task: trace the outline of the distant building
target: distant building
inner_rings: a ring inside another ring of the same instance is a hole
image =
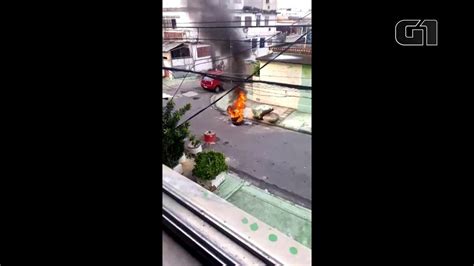
[[[168,67],[184,69],[200,72],[206,72],[214,67],[211,59],[212,49],[211,45],[194,42],[186,42],[172,41],[170,42],[164,42],[162,47],[163,63],[163,67]],[[177,78],[186,75],[186,72],[163,70],[163,77]]]
[[[269,47],[273,44],[272,40],[265,41],[278,33],[276,27],[271,27],[277,24],[276,10],[277,0],[213,0],[220,6],[231,10],[233,25],[238,26],[242,26],[241,31],[243,41],[249,41],[252,53],[248,59],[254,59],[269,52]],[[198,22],[193,21],[189,13],[188,2],[193,0],[165,0],[163,3],[163,19],[162,24],[163,30],[162,34],[165,41],[198,41],[198,29],[187,29],[173,28],[182,25],[194,25],[189,23]],[[268,27],[253,27],[245,28],[245,26],[270,26]],[[216,56],[225,56],[227,55],[216,54]],[[221,36],[216,36],[217,40]],[[207,41],[208,44],[213,41]],[[213,24],[205,24],[208,26]]]
[[[285,42],[294,42],[299,39],[301,35],[311,30],[311,10],[307,10],[297,9],[287,8],[289,9],[279,9],[277,17],[277,25],[280,25],[275,29],[285,35]],[[308,35],[302,38],[299,42],[304,43],[312,43],[312,35],[310,32]],[[309,26],[297,27],[287,27],[293,25],[307,25]]]

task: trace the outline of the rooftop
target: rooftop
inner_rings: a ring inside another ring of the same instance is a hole
[[[257,60],[264,61],[269,61],[273,59],[274,59],[273,62],[277,62],[293,64],[297,64],[312,65],[311,55],[292,54],[286,53],[279,55],[281,56],[275,57],[279,54],[277,53],[273,53],[260,57],[258,57]]]
[[[168,52],[174,49],[183,44],[185,43],[183,42],[163,42],[162,51],[163,52]]]
[[[292,54],[307,55],[311,56],[312,52],[312,45],[310,44],[298,43],[296,44],[292,44],[290,48],[284,52],[286,53],[284,54],[290,53]],[[281,45],[277,45],[270,47],[270,50],[274,52],[280,52],[286,49],[290,44],[285,44]]]

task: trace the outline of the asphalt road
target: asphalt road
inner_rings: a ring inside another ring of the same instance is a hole
[[[195,135],[201,137],[205,131],[212,130],[216,132],[219,141],[210,148],[224,153],[230,160],[231,169],[250,182],[277,195],[288,199],[307,208],[311,208],[311,135],[288,130],[278,127],[258,124],[235,126],[230,123],[228,116],[223,114],[212,106],[191,120],[191,132]],[[183,120],[210,104],[210,97],[214,94],[200,88],[199,80],[185,81],[175,98],[175,103],[179,107],[191,102],[192,108],[183,118]],[[163,85],[163,92],[172,95],[175,91]],[[173,85],[176,89],[179,85]]]

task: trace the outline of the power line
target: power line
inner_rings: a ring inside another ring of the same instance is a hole
[[[242,84],[238,84],[235,86],[227,92],[225,93],[210,104],[193,115],[184,121],[184,122],[177,126],[178,127],[186,123],[196,116],[201,113],[208,108],[213,105]],[[248,80],[266,66],[274,60],[279,56],[285,52],[294,44],[300,39],[304,37],[306,35],[312,31],[308,31],[297,39],[293,44],[291,44],[277,55],[269,61],[267,62],[257,70],[246,78],[245,80]]]
[[[293,88],[304,90],[310,90],[313,88],[310,86],[297,85],[293,84],[283,83],[267,81],[257,80],[250,80],[234,77],[223,75],[215,75],[207,73],[194,71],[190,70],[176,68],[166,67],[161,67],[166,70],[171,70],[180,72],[184,72],[198,74],[209,77],[214,79],[218,79],[222,81],[238,82],[247,83],[262,83],[271,85],[275,85]],[[272,59],[273,60],[276,58]]]
[[[295,76],[286,76],[270,75],[266,75],[260,74],[259,76],[260,78],[265,77],[272,77],[287,78],[291,78],[308,79],[313,79],[311,78],[306,78]],[[248,73],[238,73],[225,71],[224,73],[234,75],[234,77],[237,77],[246,75]],[[205,75],[203,76],[208,76],[213,78],[216,77],[216,78],[223,77],[229,77],[227,76],[217,76],[210,74]],[[195,72],[196,74],[202,72]],[[256,81],[251,82],[254,83],[258,81]],[[200,75],[202,75],[201,73]]]
[[[231,56],[227,56],[219,58],[212,59],[211,62],[214,62],[227,59],[234,57],[234,55],[229,55]],[[205,64],[210,62],[201,62],[203,63],[191,64],[185,64],[181,66],[193,66]],[[255,49],[256,48],[246,48],[246,49],[239,51],[237,51],[237,53],[241,53]],[[279,32],[275,34],[266,39],[265,41],[267,41],[280,34],[280,32]],[[293,23],[295,23],[300,20],[311,14],[311,12],[308,12],[307,14],[295,22]],[[298,39],[294,42],[298,42],[299,39]]]
[[[241,23],[246,21],[244,20],[230,20],[228,21],[206,21],[184,22],[177,22],[177,25],[184,24],[204,24],[223,23]],[[285,19],[270,19],[266,20],[264,19],[260,21],[266,22],[265,21],[278,21],[282,22],[285,21]],[[300,18],[298,19],[286,19],[287,22],[288,21],[294,21],[301,20]],[[172,19],[170,18],[171,19],[166,18],[163,19],[170,20]]]
[[[259,78],[266,77],[273,77],[290,78],[299,78],[301,77],[293,76],[285,76],[269,75],[264,75],[260,74]],[[243,75],[246,73],[239,73],[227,72],[225,73],[239,75]],[[300,78],[303,79],[313,79],[311,78]]]
[[[163,41],[192,41],[197,40],[202,41],[200,40],[210,41],[214,41],[231,42],[251,42],[251,40],[250,39],[246,40],[231,40],[219,39],[215,39],[191,38],[165,38],[167,39],[163,39]],[[293,42],[285,42],[273,41],[270,43],[286,44],[290,44]]]
[[[312,27],[312,24],[304,24],[300,25],[277,25],[257,26],[193,26],[179,27],[177,26],[173,28],[174,27],[161,27],[164,29],[180,29],[178,28],[186,29],[197,28],[201,29],[205,28],[207,29],[226,28],[262,28],[281,27]]]

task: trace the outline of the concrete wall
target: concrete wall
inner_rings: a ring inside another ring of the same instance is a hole
[[[264,104],[275,105],[296,109],[302,112],[311,113],[312,111],[311,105],[312,91],[310,90],[303,90],[260,83],[254,83],[248,87],[248,99]],[[296,85],[311,86],[311,65],[290,64],[277,62],[272,62],[260,70],[260,77],[255,77],[252,79],[257,80],[276,82]],[[261,65],[266,62],[260,62]]]
[[[207,47],[211,45],[199,44],[197,45],[192,45],[191,48],[191,52],[195,60],[194,71],[205,72],[213,68],[213,65],[211,56],[202,57],[198,57],[197,54],[197,48],[202,47]],[[211,48],[212,50],[212,45]],[[211,54],[212,56],[212,51]]]
[[[292,84],[295,85],[302,85],[302,65],[296,64],[291,64],[276,62],[272,62],[264,67],[264,68],[260,70],[260,80],[267,81]],[[261,60],[260,64],[261,66],[267,62]]]
[[[312,111],[311,102],[312,94],[311,90],[303,90],[295,89],[273,85],[258,83],[253,83],[253,85],[246,87],[248,92],[247,97],[251,100],[264,104],[275,105],[295,109],[302,112],[311,113]]]

